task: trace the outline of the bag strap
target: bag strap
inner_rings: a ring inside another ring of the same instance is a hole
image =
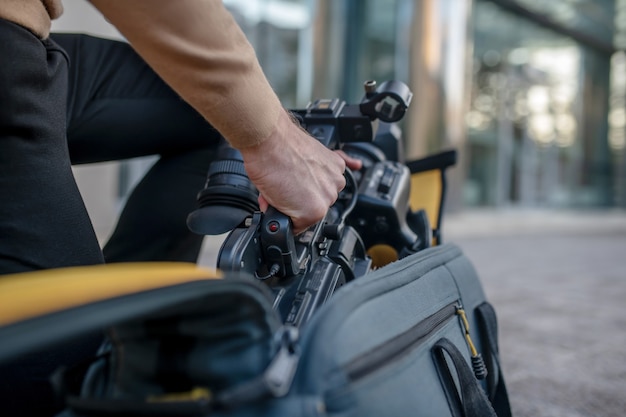
[[[488,368],[492,368],[494,363],[497,368],[497,373],[492,369],[488,369],[488,395],[498,417],[510,417],[512,415],[507,391],[499,358],[497,316],[493,307],[489,302],[485,302],[476,307],[476,316],[485,338],[488,344],[488,349],[483,349],[483,353],[487,356],[486,361]]]
[[[497,416],[486,395],[482,389],[465,359],[459,349],[448,339],[442,337],[433,347],[433,352],[435,356],[437,366],[443,378],[443,383],[450,400],[450,395],[454,393],[455,402],[458,407],[459,403],[464,417],[497,417]],[[449,356],[453,365],[459,380],[460,397],[456,388],[451,388],[455,385],[453,382],[453,377],[449,367],[444,352]]]

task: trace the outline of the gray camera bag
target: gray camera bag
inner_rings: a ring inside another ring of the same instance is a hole
[[[58,373],[55,378],[61,396],[67,403],[63,416],[358,416],[434,416],[511,416],[498,356],[496,320],[472,264],[454,244],[431,247],[362,276],[340,288],[300,331],[283,326],[272,307],[273,297],[265,286],[249,277],[231,277],[171,285],[121,296],[27,321],[28,330],[43,322],[39,338],[53,339],[61,326],[68,337],[98,327],[108,328],[108,342],[94,362]],[[24,323],[0,330],[19,345]],[[81,387],[73,387],[71,381],[82,380]]]
[[[337,292],[320,311],[303,333],[301,343],[301,358],[291,395],[307,397],[317,402],[316,415],[343,416],[495,416],[501,417],[511,415],[498,355],[495,313],[488,303],[474,268],[457,246],[447,244],[422,251],[379,269],[354,281]],[[482,354],[486,369],[480,369],[480,360],[472,360],[466,332],[468,326],[470,338],[476,350]],[[476,365],[481,381],[474,376],[472,361]],[[467,322],[460,316],[465,311]]]

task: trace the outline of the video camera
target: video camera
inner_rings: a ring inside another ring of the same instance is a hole
[[[303,109],[291,111],[303,127],[329,149],[339,149],[363,161],[363,168],[357,172],[346,171],[346,187],[321,221],[299,235],[294,235],[289,218],[271,207],[264,214],[259,211],[257,190],[246,175],[241,154],[224,142],[209,170],[205,187],[198,195],[199,208],[190,214],[187,221],[189,228],[197,234],[214,235],[229,232],[219,252],[217,266],[222,271],[244,272],[268,284],[275,294],[274,306],[286,323],[299,327],[341,286],[380,265],[373,260],[375,252],[391,253],[391,259],[401,258],[429,246],[432,232],[424,210],[412,211],[409,205],[410,171],[402,161],[402,136],[396,123],[404,116],[413,95],[404,82],[388,81],[377,87],[374,81],[364,83],[365,94],[360,104],[352,105],[336,98],[316,100]]]

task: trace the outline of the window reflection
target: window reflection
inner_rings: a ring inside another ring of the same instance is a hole
[[[474,55],[470,67],[472,78],[471,96],[464,120],[468,136],[467,153],[468,172],[464,182],[464,198],[467,205],[596,206],[617,203],[614,189],[625,189],[618,169],[625,169],[626,141],[626,55],[622,52],[610,56],[612,44],[621,49],[626,48],[626,0],[474,0],[471,14]],[[419,95],[427,98],[439,93],[441,101],[465,103],[463,85],[450,90],[444,82],[450,74],[464,72],[462,59],[453,62],[451,58],[460,56],[449,41],[446,25],[461,27],[451,10],[454,1],[383,0],[224,0],[251,40],[268,78],[286,107],[302,107],[312,98],[339,96],[349,101],[360,100],[363,80],[409,79],[420,67],[433,72],[421,72]],[[450,110],[434,103],[430,108],[421,108],[417,118],[420,127],[413,136],[428,142],[428,150],[451,143],[449,133],[463,125],[449,122]],[[414,15],[431,11],[436,18],[424,19],[422,30],[412,31],[413,25],[422,23]],[[532,14],[512,14],[510,4],[520,5]],[[431,48],[427,39],[441,37],[441,50]],[[535,24],[545,18],[564,29],[558,34],[554,25]],[[423,40],[423,49],[411,47]]]
[[[310,98],[311,93],[312,49],[308,36],[311,30],[312,22],[311,2],[306,0],[224,0],[224,4],[231,12],[245,33],[255,49],[259,60],[269,81],[285,106],[290,107],[304,106]]]
[[[610,109],[608,117],[609,127],[609,144],[613,151],[618,151],[623,150],[626,146],[626,52],[620,51],[613,56],[611,63],[612,67],[610,105]]]
[[[595,166],[599,163],[609,164],[606,148],[606,121],[597,116],[607,106],[609,61],[606,55],[597,54],[569,38],[538,26],[527,20],[499,8],[491,2],[477,1],[474,8],[475,46],[474,72],[470,108],[466,118],[471,159],[466,191],[466,203],[474,205],[573,206],[602,205],[607,201],[611,178]],[[536,2],[529,1],[522,2],[529,7],[541,7],[549,15],[553,14],[570,25],[589,24],[589,18],[578,16],[568,1]],[[620,109],[612,113],[612,123],[624,132],[620,117]],[[616,133],[613,146],[618,143],[620,134]]]

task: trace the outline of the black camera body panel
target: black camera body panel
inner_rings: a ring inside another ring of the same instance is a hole
[[[275,300],[274,307],[283,317],[284,323],[299,327],[306,322],[319,307],[326,302],[329,297],[340,287],[347,282],[341,267],[337,264],[326,258],[321,258],[318,262],[313,263],[307,273],[297,278],[291,285],[283,286],[280,285],[273,287],[278,290]]]
[[[419,245],[421,239],[409,226],[406,221],[409,211],[410,173],[407,167],[401,163],[389,161],[382,161],[376,163],[370,168],[365,173],[359,187],[357,203],[348,220],[348,224],[354,227],[363,240],[367,248],[380,244],[391,246],[399,253],[414,252]]]
[[[299,326],[309,319],[313,312],[328,299],[338,287],[370,270],[371,261],[367,256],[362,241],[353,228],[344,227],[335,241],[324,235],[324,227],[337,219],[332,209],[327,215],[325,220],[313,226],[299,236],[294,236],[290,229],[289,218],[271,208],[267,214],[257,212],[247,221],[228,235],[220,250],[217,267],[223,271],[244,272],[266,282],[275,294],[274,307],[281,315],[286,323]]]
[[[349,105],[335,97],[334,99],[319,99],[309,104],[305,109],[291,111],[300,119],[303,126],[309,133],[329,149],[336,149],[342,142],[371,142],[373,138],[376,129],[377,123],[368,116],[361,113],[358,105]]]

